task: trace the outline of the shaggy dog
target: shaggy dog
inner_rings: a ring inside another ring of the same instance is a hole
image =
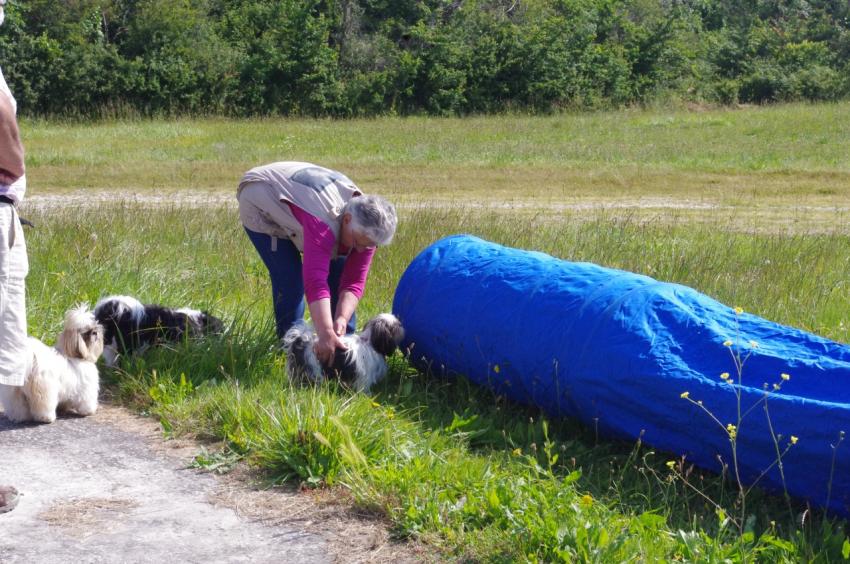
[[[95,306],[94,315],[105,328],[105,343],[104,358],[107,366],[114,366],[119,356],[142,352],[152,345],[164,342],[179,342],[186,337],[197,337],[212,333],[220,333],[224,328],[221,320],[205,312],[186,308],[175,309],[155,304],[143,304],[138,300],[129,296],[110,296],[100,300]]]
[[[98,405],[99,377],[96,362],[104,349],[103,328],[97,321],[86,305],[81,305],[66,312],[63,331],[59,335],[53,349],[32,336],[27,340],[30,352],[25,381],[22,387],[0,385],[0,398],[7,418],[15,422],[32,421],[47,423],[55,422],[57,410],[68,410],[84,416],[94,414]]]
[[[321,383],[325,378],[337,376],[352,385],[355,390],[366,392],[386,375],[387,369],[386,357],[394,352],[403,338],[404,330],[399,320],[393,315],[385,313],[372,318],[360,333],[342,337],[342,341],[348,346],[347,350],[337,349],[332,367],[322,366],[315,354],[313,347],[317,340],[317,336],[313,327],[303,322],[299,322],[284,335],[282,343],[287,359],[287,373],[290,379],[297,382]]]

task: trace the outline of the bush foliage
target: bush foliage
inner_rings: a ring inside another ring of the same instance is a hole
[[[12,4],[0,36],[0,62],[25,114],[95,117],[107,115],[261,115],[352,116],[387,114],[457,115],[511,111],[542,112],[676,102],[723,104],[846,98],[850,92],[850,3],[838,0],[543,0],[31,0]]]

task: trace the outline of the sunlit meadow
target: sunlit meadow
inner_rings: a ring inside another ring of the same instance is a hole
[[[847,228],[850,176],[845,139],[850,138],[850,104],[675,113],[629,111],[576,116],[336,121],[157,121],[89,123],[25,122],[30,199],[21,212],[37,225],[27,233],[31,266],[28,289],[30,332],[52,343],[67,306],[118,292],[149,301],[209,309],[228,321],[228,332],[219,338],[152,351],[103,374],[112,398],[161,421],[166,436],[189,434],[211,444],[198,465],[237,460],[257,467],[268,484],[291,483],[352,493],[341,497],[383,518],[399,537],[415,537],[433,545],[441,558],[495,561],[839,561],[849,554],[844,523],[756,489],[749,492],[741,519],[738,485],[727,475],[667,464],[676,455],[607,439],[573,421],[550,419],[461,379],[447,380],[415,371],[400,354],[392,359],[390,376],[365,397],[331,383],[316,389],[290,388],[273,335],[267,275],[238,223],[233,193],[243,170],[273,160],[308,160],[343,170],[366,190],[399,202],[400,227],[394,244],[378,252],[360,312],[362,319],[390,309],[395,285],[409,262],[424,247],[444,235],[462,232],[572,260],[590,261],[692,286],[730,305],[843,342],[850,342],[850,236]]]

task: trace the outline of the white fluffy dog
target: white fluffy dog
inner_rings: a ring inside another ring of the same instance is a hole
[[[393,314],[384,313],[372,318],[360,333],[342,337],[342,341],[348,346],[347,350],[337,350],[332,367],[323,367],[317,359],[313,347],[317,339],[314,328],[302,321],[293,326],[283,337],[283,349],[287,356],[287,372],[290,380],[320,383],[327,377],[335,376],[350,383],[356,391],[368,392],[372,385],[384,378],[388,369],[385,358],[394,352],[404,337],[404,331],[400,321]]]
[[[104,348],[103,329],[85,304],[66,312],[63,331],[59,335],[54,349],[32,337],[28,338],[29,354],[25,383],[21,387],[0,385],[0,398],[7,418],[15,422],[32,421],[47,423],[55,422],[57,410],[68,410],[84,416],[94,414],[98,405],[99,377],[96,362]]]

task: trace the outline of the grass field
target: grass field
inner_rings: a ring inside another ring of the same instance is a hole
[[[619,112],[572,116],[447,119],[423,118],[340,121],[230,120],[116,122],[89,124],[31,122],[25,125],[33,194],[89,190],[117,190],[138,192],[188,190],[210,191],[233,190],[240,175],[249,167],[276,160],[305,160],[344,170],[366,189],[392,197],[400,203],[419,202],[426,194],[428,201],[450,203],[458,199],[542,206],[556,204],[555,210],[585,212],[589,206],[642,217],[673,216],[710,221],[731,216],[740,229],[809,230],[848,224],[850,193],[850,166],[845,140],[850,138],[850,107],[843,105],[806,105],[688,113]]]
[[[390,377],[365,398],[330,384],[315,390],[289,387],[273,336],[267,275],[240,227],[231,195],[243,170],[273,160],[308,160],[343,170],[365,189],[398,201],[401,221],[395,243],[378,253],[360,311],[361,319],[390,308],[395,285],[412,257],[442,235],[461,232],[574,260],[585,260],[687,284],[731,305],[844,342],[850,342],[850,266],[848,220],[850,213],[850,104],[761,108],[694,113],[626,112],[570,116],[342,121],[200,121],[105,123],[24,122],[31,198],[21,211],[38,225],[27,233],[31,264],[28,288],[30,332],[52,342],[65,308],[112,293],[134,294],[143,300],[207,308],[228,320],[230,328],[222,338],[155,351],[104,374],[118,399],[161,420],[167,434],[193,433],[220,446],[199,465],[227,464],[239,460],[258,466],[268,479],[350,490],[353,503],[385,517],[399,536],[415,536],[435,546],[440,557],[486,561],[841,561],[850,549],[844,523],[753,490],[742,515],[734,482],[707,471],[667,468],[673,456],[640,445],[610,441],[570,420],[551,420],[460,379],[449,381],[416,372],[401,357],[393,358]]]

